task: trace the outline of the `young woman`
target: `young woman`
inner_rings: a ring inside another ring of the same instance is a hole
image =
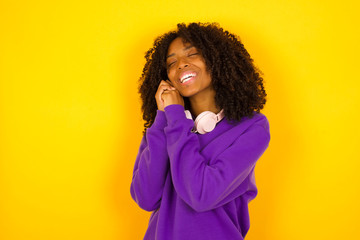
[[[177,30],[164,34],[156,39],[153,46],[147,53],[139,90],[143,103],[142,107],[145,124],[144,133],[135,163],[131,187],[131,196],[142,209],[152,212],[144,239],[171,240],[213,240],[243,239],[249,229],[249,220],[248,203],[258,194],[254,178],[254,169],[257,161],[267,148],[270,140],[269,125],[267,118],[260,112],[267,100],[262,79],[251,58],[238,37],[224,30],[217,24],[190,23],[177,25]]]

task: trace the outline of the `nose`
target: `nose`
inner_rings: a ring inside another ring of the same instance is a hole
[[[189,66],[189,64],[185,59],[181,58],[178,60],[178,67],[177,65],[178,69],[181,69]]]

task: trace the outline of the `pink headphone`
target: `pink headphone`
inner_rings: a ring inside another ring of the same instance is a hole
[[[204,134],[210,132],[215,128],[216,124],[224,118],[224,111],[223,109],[217,114],[216,114],[210,111],[205,111],[198,115],[195,120],[194,123],[194,128],[192,132],[199,132],[200,134]],[[191,113],[189,110],[185,110],[186,117],[189,119],[193,120],[192,117]]]

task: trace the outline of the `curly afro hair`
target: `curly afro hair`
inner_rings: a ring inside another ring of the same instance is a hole
[[[139,80],[139,92],[141,96],[142,102],[143,119],[145,120],[144,131],[152,125],[156,116],[157,106],[155,95],[161,80],[168,79],[166,64],[166,58],[168,47],[174,39],[180,37],[185,41],[191,43],[202,55],[205,60],[205,63],[210,74],[213,87],[216,93],[215,98],[215,102],[217,106],[224,110],[225,115],[228,120],[239,121],[244,117],[252,117],[256,111],[259,113],[266,103],[266,93],[263,84],[263,80],[258,69],[254,65],[253,60],[240,40],[239,37],[221,28],[218,23],[189,23],[188,25],[181,23],[177,25],[177,30],[166,33],[156,38],[152,47],[145,54],[146,62],[142,74]],[[184,98],[185,108],[189,109],[189,102],[187,98]]]

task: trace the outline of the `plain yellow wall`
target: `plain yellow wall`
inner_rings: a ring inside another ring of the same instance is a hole
[[[359,37],[358,1],[345,0],[341,1],[302,0],[216,1],[123,1],[115,0],[93,1],[20,1],[0,0],[0,240],[94,240],[143,239],[150,213],[141,210],[130,197],[130,188],[133,166],[143,130],[137,84],[144,62],[144,54],[158,35],[175,28],[177,22],[215,21],[228,30],[239,35],[258,67],[263,71],[268,100],[263,112],[270,121],[271,141],[268,149],[259,161],[255,171],[259,194],[250,204],[251,227],[246,240],[360,239],[358,219],[360,214],[359,134],[359,79],[358,75]]]

